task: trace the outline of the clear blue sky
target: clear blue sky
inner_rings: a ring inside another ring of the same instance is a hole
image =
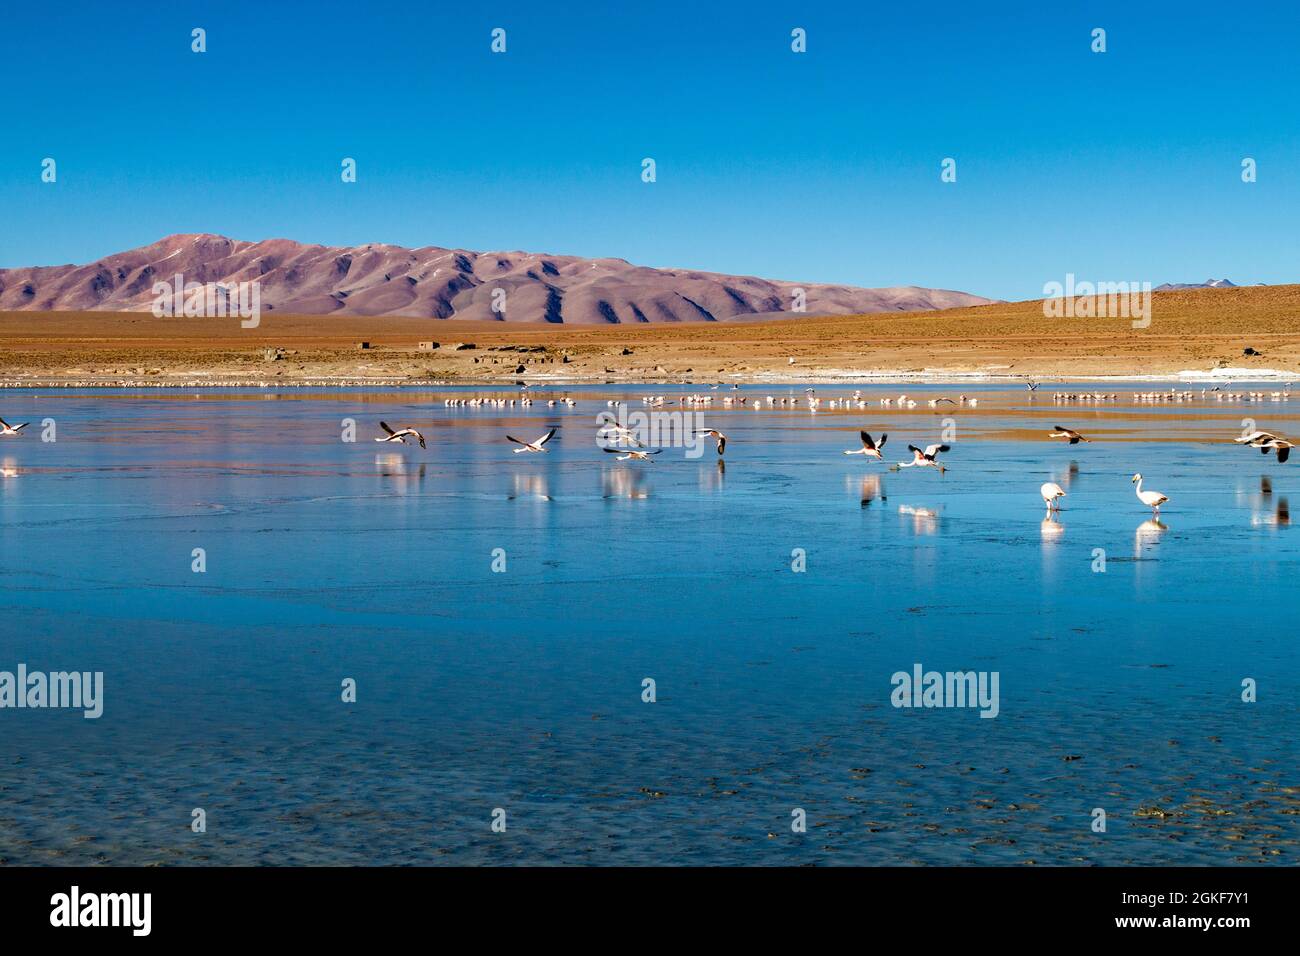
[[[1037,297],[1050,279],[1197,281],[1223,275],[1240,283],[1300,281],[1300,15],[1295,4],[1022,2],[810,3],[619,2],[580,4],[177,2],[120,5],[74,2],[9,5],[0,41],[6,119],[0,131],[0,266],[83,262],[182,231],[351,245],[369,241],[621,257],[642,264],[862,285],[918,284],[1011,298]],[[190,29],[207,28],[208,53],[190,53]],[[790,52],[790,29],[808,30],[808,53]],[[507,29],[507,54],[488,51],[493,27]],[[358,160],[358,183],[339,181],[344,156]],[[58,184],[40,183],[40,162],[57,159]],[[1090,53],[1092,28],[1106,28],[1108,52]],[[956,184],[939,182],[944,157],[958,160]],[[1258,183],[1242,184],[1240,162],[1258,160]],[[640,162],[657,160],[658,183],[641,183]]]

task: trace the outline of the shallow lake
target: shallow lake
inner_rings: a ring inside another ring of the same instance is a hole
[[[1289,523],[1289,498],[1300,508],[1300,459],[1285,464],[1233,443],[1247,417],[1284,434],[1299,435],[1300,394],[1286,402],[1227,402],[1133,403],[1131,393],[1163,386],[1105,384],[1117,401],[1063,406],[1011,386],[816,386],[824,403],[861,390],[867,409],[781,407],[805,391],[788,385],[713,390],[680,386],[534,388],[532,407],[445,407],[445,398],[520,397],[518,390],[12,391],[0,395],[0,416],[33,424],[0,447],[0,671],[103,671],[103,716],[86,720],[77,709],[0,709],[0,860],[9,863],[1093,864],[1295,864],[1300,836],[1300,658],[1292,617],[1300,602],[1300,539]],[[728,434],[727,454],[670,446],[652,462],[619,461],[596,445],[597,414],[648,411],[642,396],[708,395],[712,405],[655,409]],[[894,674],[922,671],[997,673],[997,707],[894,707]],[[915,444],[943,441],[949,470],[890,468]],[[429,447],[376,443],[380,420],[422,429]],[[1157,523],[1134,495],[1133,473],[1170,498]],[[890,434],[883,463],[855,454],[858,428]],[[505,434],[534,439],[558,425],[547,454],[514,454]],[[1038,487],[1050,479],[1068,491],[1058,517],[1046,519]],[[1057,423],[1095,439],[1075,447],[1046,438]],[[979,407],[927,404],[964,391]],[[905,392],[918,407],[879,406]]]

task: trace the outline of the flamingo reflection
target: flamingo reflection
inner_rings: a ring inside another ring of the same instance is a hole
[[[420,463],[416,469],[400,454],[382,454],[376,456],[375,462],[377,472],[381,477],[396,479],[397,491],[405,493],[422,482],[426,474],[426,464]]]
[[[649,495],[649,487],[645,471],[639,469],[615,468],[607,468],[602,471],[602,495],[606,498],[646,499]]]
[[[911,517],[914,533],[919,534],[930,535],[937,532],[939,515],[936,510],[922,507],[920,508],[908,505],[900,505],[898,514]]]

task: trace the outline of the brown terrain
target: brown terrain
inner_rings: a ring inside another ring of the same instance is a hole
[[[157,319],[147,314],[96,312],[0,312],[0,380],[9,385],[142,383],[172,385],[260,383],[597,381],[712,381],[830,380],[869,375],[955,377],[974,375],[1060,379],[1087,376],[1173,376],[1182,371],[1229,367],[1300,374],[1300,285],[1182,290],[1154,294],[1150,327],[1135,330],[1128,319],[1045,318],[1041,302],[1002,303],[938,311],[842,316],[759,322],[577,326],[386,317],[263,315],[259,328],[241,329],[238,319]],[[437,342],[436,349],[420,349],[421,342]],[[1244,356],[1246,347],[1263,354]]]
[[[965,293],[909,287],[874,289],[724,275],[691,270],[643,268],[615,258],[596,259],[517,252],[480,252],[432,247],[413,249],[379,243],[347,248],[304,244],[282,239],[248,242],[207,234],[180,234],[88,264],[0,270],[0,311],[150,311],[155,300],[154,285],[182,274],[184,283],[231,285],[257,281],[262,313],[332,316],[396,316],[495,322],[603,325],[730,321],[791,314],[816,315],[911,311],[981,304],[993,300]]]

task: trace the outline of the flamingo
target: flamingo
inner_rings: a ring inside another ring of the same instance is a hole
[[[949,451],[951,446],[945,444],[931,444],[924,450],[910,444],[908,448],[913,454],[913,460],[909,462],[899,462],[899,468],[917,466],[939,468],[941,475],[947,469],[937,461],[937,455]]]
[[[882,434],[879,442],[875,442],[869,433],[860,430],[860,436],[863,448],[843,451],[845,455],[851,455],[860,454],[876,458],[878,460],[883,460],[882,450],[887,440],[887,434]]]
[[[387,433],[386,437],[375,438],[375,442],[397,442],[405,444],[408,436],[416,438],[421,448],[426,448],[426,442],[424,436],[418,431],[412,428],[404,428],[396,431],[385,422],[381,421],[380,426]]]
[[[636,435],[634,429],[613,423],[609,423],[597,434],[601,436],[610,436],[616,441],[629,442],[639,447],[643,447],[643,444]]]
[[[1143,476],[1139,473],[1134,475],[1131,481],[1137,485],[1136,494],[1140,501],[1153,509],[1153,518],[1158,520],[1160,506],[1169,500],[1167,496],[1155,491],[1144,491],[1142,487]]]
[[[1066,496],[1066,492],[1057,484],[1053,482],[1047,482],[1040,486],[1040,493],[1047,506],[1048,511],[1059,510],[1059,499]]]
[[[1253,443],[1251,447],[1258,447],[1265,456],[1271,451],[1275,450],[1277,459],[1279,463],[1284,463],[1288,460],[1291,448],[1294,447],[1293,443],[1281,438],[1271,437],[1264,441]]]
[[[662,449],[652,451],[647,450],[605,448],[602,451],[618,455],[617,461],[634,460],[652,462],[653,460],[648,456],[660,454]]]
[[[695,432],[695,436],[706,436],[717,440],[717,452],[719,456],[723,455],[727,440],[726,435],[715,429],[700,429]]]
[[[1261,453],[1267,455],[1271,451],[1276,451],[1278,463],[1284,463],[1289,459],[1290,450],[1294,444],[1271,433],[1260,431],[1255,431],[1247,435],[1234,439],[1234,442],[1247,444],[1251,447],[1260,449]]]
[[[507,440],[516,443],[522,447],[514,449],[515,453],[533,452],[533,453],[550,451],[543,446],[556,434],[557,428],[553,427],[547,434],[532,442],[526,442],[507,435]],[[604,449],[610,451],[615,449]]]
[[[1090,443],[1090,440],[1084,437],[1076,431],[1059,426],[1054,426],[1054,430],[1049,433],[1049,437],[1068,439],[1069,444],[1074,445],[1080,442]]]

